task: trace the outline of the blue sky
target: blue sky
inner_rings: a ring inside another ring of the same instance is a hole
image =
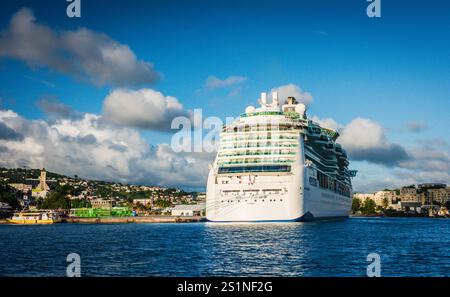
[[[432,149],[440,152],[439,161],[445,160],[440,175],[434,173],[415,180],[413,176],[396,175],[385,181],[379,179],[395,171],[414,170],[411,164],[393,166],[361,159],[352,161],[352,166],[362,171],[364,179],[354,181],[364,191],[384,186],[396,186],[401,182],[421,182],[431,178],[446,182],[450,172],[445,166],[450,138],[446,132],[450,122],[450,4],[446,1],[381,1],[382,18],[369,18],[366,14],[367,1],[362,0],[340,1],[92,1],[82,0],[82,18],[68,18],[65,13],[67,2],[62,0],[47,1],[3,1],[0,13],[0,29],[5,33],[13,15],[25,6],[31,9],[38,23],[56,32],[75,31],[83,27],[128,46],[138,59],[153,64],[154,70],[161,75],[157,81],[126,87],[133,90],[146,88],[156,90],[167,96],[175,96],[187,111],[201,107],[205,116],[238,116],[248,104],[255,104],[260,92],[288,84],[294,84],[314,97],[308,113],[323,118],[332,118],[343,128],[357,118],[369,119],[384,128],[385,145],[398,144],[411,156],[416,149],[414,162],[420,162],[417,151],[432,140],[439,144]],[[28,121],[44,119],[48,121],[48,117],[36,103],[43,98],[52,98],[80,113],[101,114],[105,98],[117,88],[109,83],[97,85],[69,72],[64,73],[49,65],[32,65],[10,54],[0,55],[0,108],[13,111]],[[139,127],[138,132],[151,145],[169,142],[172,134]],[[232,76],[246,78],[243,82],[220,88],[209,88],[204,85],[210,75],[222,79]],[[411,132],[412,121],[422,127]],[[88,175],[102,179],[101,173]]]

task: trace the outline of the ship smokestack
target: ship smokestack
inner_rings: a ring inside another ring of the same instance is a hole
[[[264,92],[262,92],[261,95],[261,102],[263,105],[267,104],[267,94]]]
[[[278,101],[278,92],[273,92],[272,94],[272,98],[274,102]]]

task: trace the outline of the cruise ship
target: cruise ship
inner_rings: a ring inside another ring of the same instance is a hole
[[[272,102],[267,103],[267,93],[262,93],[259,100],[260,107],[248,106],[243,114],[230,124],[223,126],[220,136],[220,144],[217,155],[210,169],[207,182],[206,215],[208,221],[219,222],[306,221],[348,217],[351,207],[352,188],[351,179],[357,172],[348,169],[349,163],[346,152],[336,141],[339,135],[337,131],[323,127],[306,116],[306,106],[292,97],[284,98],[284,104],[280,104],[276,91],[272,95]]]

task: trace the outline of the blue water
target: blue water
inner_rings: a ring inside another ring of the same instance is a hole
[[[404,218],[352,218],[340,221],[311,223],[249,224],[225,224],[201,223],[179,224],[131,224],[109,225],[60,224],[45,226],[20,226],[0,225],[0,276],[65,276],[67,263],[66,258],[69,253],[78,253],[81,258],[81,276],[365,276],[368,263],[365,259],[369,253],[378,253],[381,257],[381,276],[450,276],[450,219]]]

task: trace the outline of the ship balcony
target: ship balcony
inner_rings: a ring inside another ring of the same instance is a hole
[[[299,131],[299,129],[293,126],[285,126],[281,125],[281,126],[277,124],[272,127],[272,125],[268,125],[268,126],[263,128],[261,127],[257,128],[256,124],[255,126],[244,125],[233,127],[227,127],[226,129],[222,129],[222,133],[235,133],[258,132],[258,133],[265,132],[276,132],[280,131],[282,132],[295,131]]]
[[[287,145],[297,144],[299,140],[295,139],[261,139],[259,140],[249,140],[229,141],[222,141],[221,144],[229,146],[236,145],[253,145],[266,146]]]
[[[239,144],[241,145],[226,146],[224,145],[219,148],[221,150],[238,149],[257,148],[271,149],[290,148],[294,148],[299,146],[296,144],[287,144],[267,145],[263,145],[265,146],[259,145],[245,145]]]
[[[228,138],[226,134],[221,137],[221,142],[228,142],[249,141],[270,140],[278,141],[281,140],[298,140],[298,136],[296,135],[290,136],[280,135],[266,136],[240,137],[236,137],[233,135],[229,135]]]
[[[295,151],[275,150],[269,150],[267,151],[239,151],[231,153],[219,153],[219,157],[241,156],[257,156],[262,155],[260,156],[271,155],[290,155],[294,156],[298,153]]]
[[[278,164],[290,164],[294,162],[294,160],[276,160],[278,159],[272,160],[265,159],[263,160],[240,160],[224,162],[218,162],[219,167],[220,166],[239,165],[259,165],[263,164],[267,165]]]
[[[285,135],[292,136],[298,136],[300,130],[296,129],[292,130],[277,130],[273,129],[275,130],[253,131],[241,131],[221,132],[220,134],[221,140],[222,138],[241,137],[255,137],[269,135],[280,135],[287,136]]]

